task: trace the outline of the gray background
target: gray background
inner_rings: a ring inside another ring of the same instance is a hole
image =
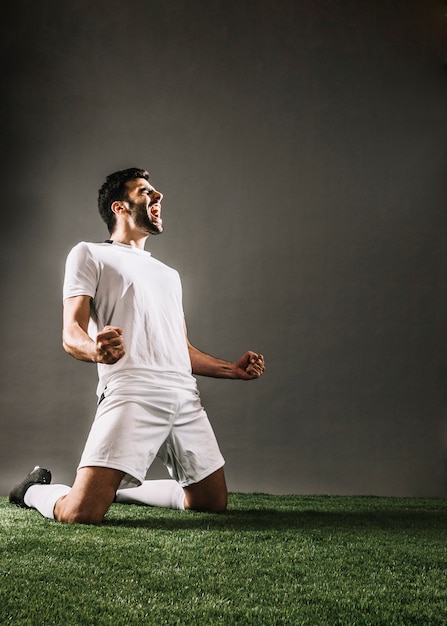
[[[1,252],[2,322],[0,492],[6,496],[11,485],[37,463],[51,469],[56,482],[71,482],[95,407],[96,367],[73,360],[61,348],[61,290],[65,255],[78,240],[102,240],[108,235],[96,211],[97,189],[109,172],[133,165],[149,168],[154,185],[164,192],[164,234],[147,242],[154,256],[177,268],[182,275],[190,340],[202,350],[232,360],[249,348],[265,353],[268,369],[263,379],[251,383],[198,379],[202,396],[227,460],[226,471],[230,490],[306,494],[447,495],[446,434],[446,231],[447,213],[446,156],[447,86],[444,3],[428,0],[380,0],[369,3],[352,0],[106,0],[16,0],[4,6],[1,39],[3,57],[2,134],[3,156]],[[155,465],[149,476],[165,476],[163,468]]]

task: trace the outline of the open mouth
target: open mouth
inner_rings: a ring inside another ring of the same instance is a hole
[[[157,219],[161,218],[160,217],[161,210],[161,206],[159,203],[155,203],[149,206],[149,212],[151,217]]]
[[[161,228],[163,223],[160,215],[161,213],[161,206],[159,203],[155,203],[151,205],[150,205],[148,209],[148,214],[151,221],[155,226]]]

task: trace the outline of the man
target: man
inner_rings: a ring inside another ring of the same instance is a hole
[[[67,256],[64,285],[63,346],[68,353],[79,360],[97,363],[99,382],[97,412],[84,449],[73,486],[51,484],[51,472],[38,466],[10,492],[9,501],[19,506],[37,509],[43,516],[63,522],[100,524],[113,501],[215,512],[225,511],[227,504],[227,491],[223,467],[224,461],[206,414],[201,404],[194,375],[250,380],[259,378],[265,370],[263,355],[249,351],[233,363],[203,353],[189,343],[183,315],[181,285],[178,273],[155,259],[144,248],[148,236],[162,233],[161,203],[164,196],[151,185],[148,171],[132,168],[109,175],[99,192],[99,211],[109,230],[110,239],[103,243],[78,243]],[[156,456],[160,457],[174,480],[145,481],[146,472]]]

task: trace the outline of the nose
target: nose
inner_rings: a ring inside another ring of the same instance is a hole
[[[150,194],[153,202],[159,202],[162,200],[163,196],[163,194],[155,189],[152,189]]]

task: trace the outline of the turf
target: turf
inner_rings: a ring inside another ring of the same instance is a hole
[[[43,518],[35,511],[13,508],[5,498],[0,498],[0,624],[23,625],[188,625],[200,626],[211,625],[366,625],[447,624],[447,508],[443,499],[294,496],[274,496],[259,494],[230,494],[229,511],[221,516],[125,505],[113,505],[102,526],[63,525]]]

